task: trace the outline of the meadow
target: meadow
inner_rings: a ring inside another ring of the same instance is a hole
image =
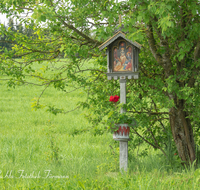
[[[148,147],[148,156],[141,156],[138,152],[145,148],[129,146],[129,169],[127,173],[123,173],[119,172],[119,143],[113,140],[111,132],[105,130],[105,126],[98,126],[92,127],[84,117],[84,110],[77,110],[64,114],[53,115],[52,113],[46,111],[46,107],[36,111],[30,106],[34,99],[39,96],[44,87],[40,87],[33,85],[26,85],[18,86],[14,89],[8,87],[4,82],[0,80],[0,137],[0,189],[78,189],[103,189],[107,190],[111,189],[118,190],[126,189],[143,190],[150,189],[159,190],[180,189],[185,190],[200,189],[200,169],[173,167],[163,160],[160,152],[156,151]],[[70,110],[75,108],[78,101],[79,101],[85,96],[80,90],[66,95],[50,86],[44,93],[41,99],[42,104],[56,106]]]

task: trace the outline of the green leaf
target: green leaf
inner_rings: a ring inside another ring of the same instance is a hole
[[[41,21],[46,22],[46,16],[45,15],[41,15],[40,18]]]

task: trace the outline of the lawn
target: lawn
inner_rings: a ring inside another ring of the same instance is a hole
[[[0,189],[101,189],[165,189],[200,189],[200,169],[194,170],[193,168],[189,169],[167,166],[159,152],[148,147],[149,152],[148,156],[138,156],[138,148],[129,146],[129,171],[126,173],[119,173],[119,144],[112,139],[112,134],[104,129],[104,126],[92,126],[84,117],[84,110],[77,110],[64,114],[53,115],[52,113],[46,111],[45,105],[57,106],[61,109],[71,110],[75,108],[78,101],[84,99],[84,93],[77,91],[67,94],[50,87],[46,90],[41,98],[41,103],[44,107],[35,111],[31,106],[34,99],[39,96],[44,87],[40,87],[33,85],[26,85],[18,86],[14,89],[8,88],[4,82],[0,80],[0,128],[1,132],[0,145]]]

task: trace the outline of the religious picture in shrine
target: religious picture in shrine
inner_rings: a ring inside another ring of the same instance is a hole
[[[133,71],[133,51],[132,46],[126,46],[126,42],[122,41],[120,41],[118,45],[113,47],[113,70],[114,72],[129,71]]]

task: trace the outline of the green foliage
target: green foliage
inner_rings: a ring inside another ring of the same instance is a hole
[[[196,136],[195,142],[199,142],[199,106],[200,101],[199,92],[199,71],[200,66],[199,53],[200,35],[199,14],[200,10],[199,1],[154,1],[140,0],[122,1],[117,3],[113,0],[93,1],[79,0],[67,1],[33,1],[18,0],[14,1],[4,1],[0,7],[1,12],[11,18],[14,14],[26,28],[21,33],[16,31],[11,27],[7,29],[1,25],[0,35],[11,44],[12,49],[5,47],[0,57],[0,71],[2,79],[8,81],[8,86],[13,86],[32,83],[45,88],[39,97],[40,98],[47,87],[53,87],[67,94],[81,89],[86,96],[79,101],[78,106],[85,108],[85,115],[94,128],[100,123],[107,127],[117,122],[129,122],[136,121],[137,125],[132,128],[134,134],[144,142],[152,146],[156,149],[160,149],[167,159],[168,134],[170,133],[170,108],[179,108],[186,113],[186,117],[190,119]],[[138,80],[127,80],[127,97],[126,114],[120,116],[118,111],[113,111],[113,107],[108,100],[111,95],[119,94],[119,81],[108,81],[106,77],[106,51],[99,52],[98,46],[114,34],[118,26],[118,14],[123,15],[123,25],[122,30],[130,40],[136,41],[142,45],[139,61],[140,65],[140,76]],[[55,107],[53,103],[46,106],[48,111],[56,115],[68,112],[61,106]],[[28,10],[32,13],[26,17],[21,17],[20,13],[24,13]],[[37,109],[41,107],[38,101],[32,106]],[[27,35],[26,30],[31,31],[35,35]],[[67,60],[59,60],[64,56]],[[22,57],[21,61],[14,58]],[[76,111],[76,105],[71,109]],[[40,68],[36,69],[37,64]]]
[[[0,185],[1,189],[56,189],[106,189],[153,189],[198,189],[199,185],[199,179],[200,169],[192,169],[182,168],[177,164],[178,160],[178,155],[174,155],[175,151],[174,147],[167,147],[171,157],[171,164],[165,160],[164,156],[160,155],[160,151],[156,151],[152,147],[145,145],[141,139],[137,138],[135,134],[131,133],[132,141],[129,142],[129,170],[127,174],[121,174],[119,171],[119,142],[112,140],[112,134],[108,131],[105,132],[105,126],[96,126],[93,128],[81,114],[81,110],[69,113],[65,115],[59,114],[55,115],[51,114],[44,109],[38,109],[37,112],[31,110],[30,106],[30,102],[33,96],[37,96],[44,88],[33,85],[25,85],[19,86],[15,89],[8,88],[1,80],[0,103],[0,116],[1,138],[0,143],[1,149],[0,156],[1,160],[0,167]],[[70,110],[76,106],[76,102],[80,101],[87,95],[83,93],[81,97],[78,92],[73,92],[65,96],[62,91],[58,91],[52,86],[46,90],[40,100],[42,104],[47,105],[63,106]],[[24,170],[24,178],[18,178],[21,174],[20,170]],[[66,178],[49,178],[52,176],[63,176]],[[167,140],[171,142],[172,138],[169,133]],[[47,177],[48,172],[44,170],[51,170],[50,175]],[[65,90],[71,90],[71,87]]]
[[[62,113],[63,111],[63,109],[54,108],[54,106],[48,106],[50,107],[46,110],[54,114],[55,115],[59,114],[57,113]]]

